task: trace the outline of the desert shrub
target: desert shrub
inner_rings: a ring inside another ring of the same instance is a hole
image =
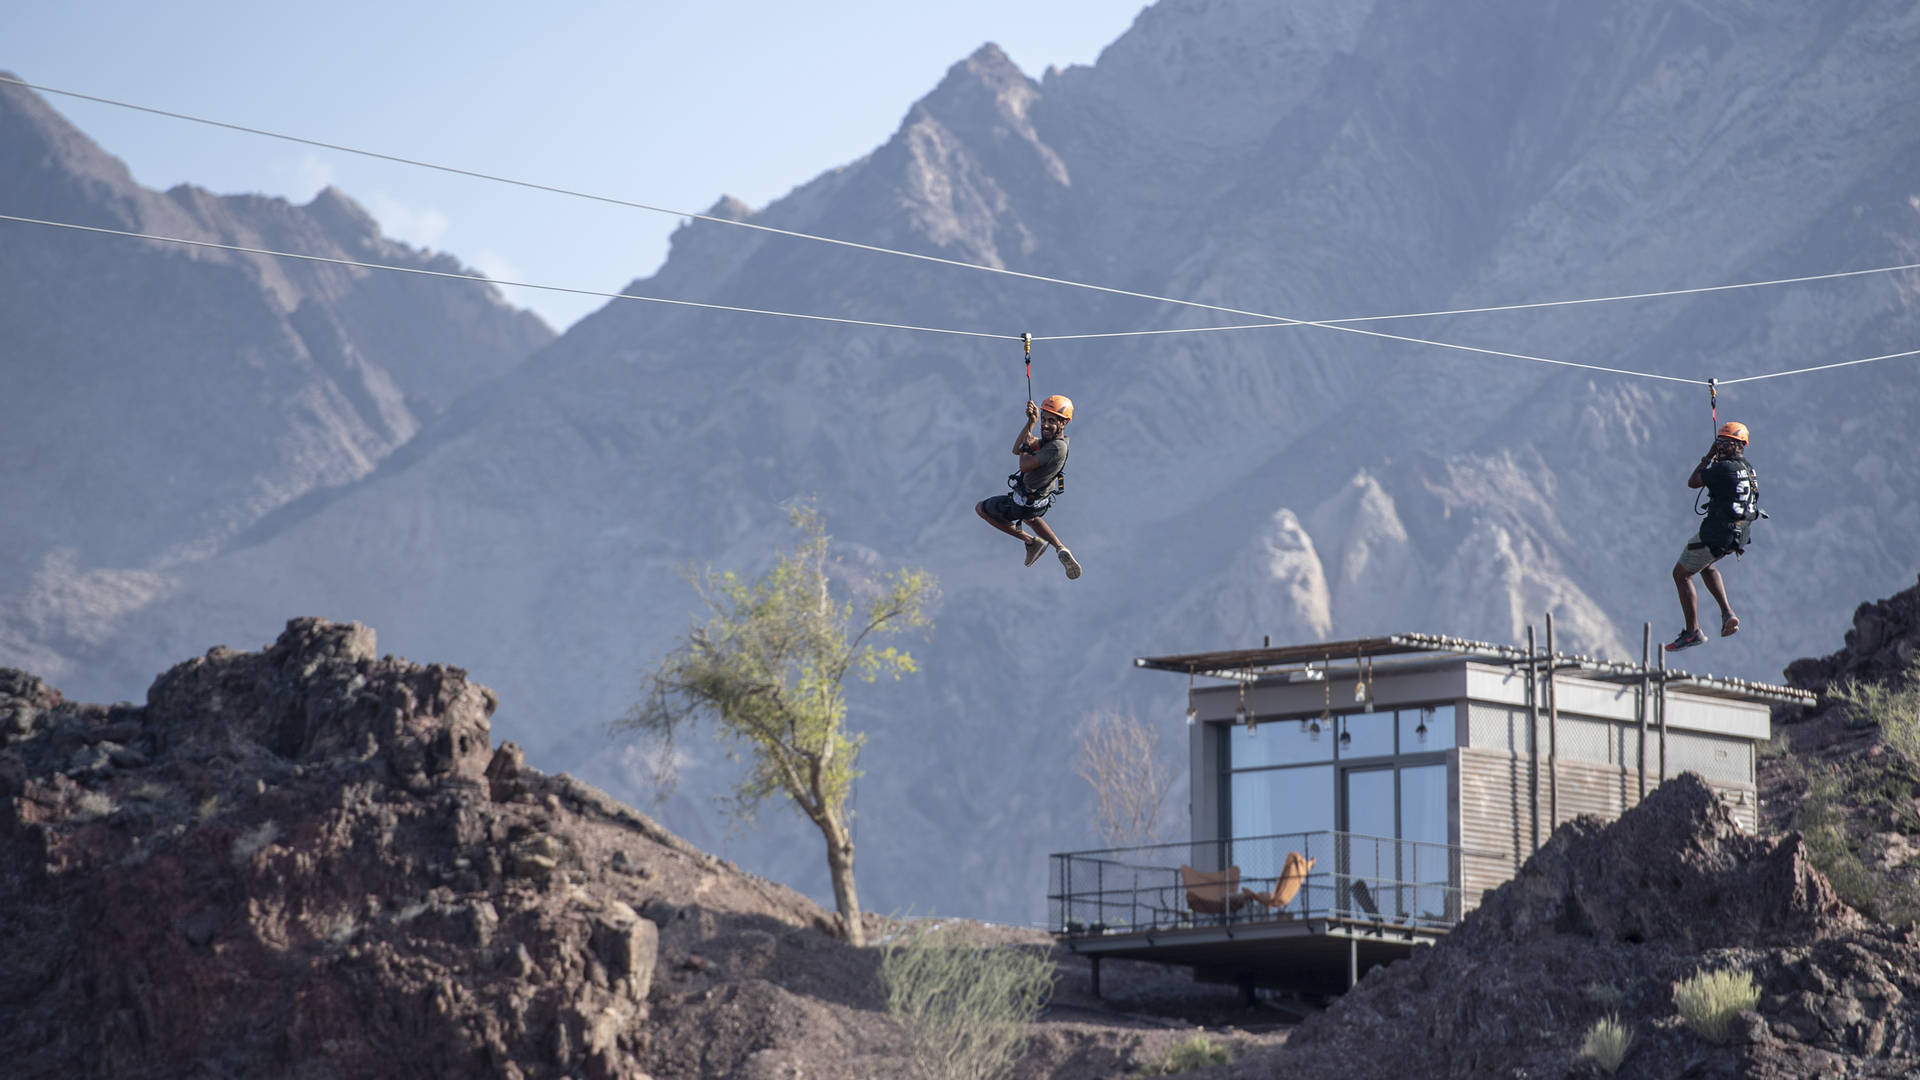
[[[1843,777],[1833,771],[1821,771],[1809,776],[1807,793],[1800,806],[1799,821],[1813,864],[1830,882],[1841,900],[1857,910],[1870,913],[1877,909],[1881,883],[1854,851],[1849,841],[1845,812],[1840,800],[1847,788]]]
[[[1676,986],[1675,1003],[1687,1025],[1703,1038],[1717,1045],[1724,1045],[1729,1037],[1731,1021],[1737,1012],[1754,1009],[1761,993],[1749,972],[1729,969],[1715,972],[1701,971]]]
[[[1631,1030],[1622,1023],[1616,1013],[1594,1022],[1586,1034],[1581,1055],[1594,1060],[1609,1076],[1619,1069],[1632,1045],[1633,1037]]]
[[[879,971],[890,1014],[907,1033],[911,1057],[924,1080],[992,1080],[1005,1075],[1023,1050],[1032,1024],[1052,987],[1054,966],[1041,951],[1024,948],[996,948],[964,941],[952,927],[914,927],[885,949]]]
[[[1910,762],[1920,763],[1920,656],[1914,656],[1897,685],[1841,679],[1827,689],[1827,700],[1845,705],[1850,725],[1857,727],[1877,727],[1886,745]]]
[[[1872,766],[1856,762],[1850,766],[1821,769],[1809,774],[1807,790],[1795,820],[1804,837],[1812,864],[1826,877],[1842,901],[1871,918],[1897,926],[1920,924],[1920,901],[1897,875],[1878,870],[1859,854],[1849,818],[1849,810],[1883,814],[1894,819],[1896,830],[1912,834],[1918,830],[1907,793],[1915,786],[1915,768],[1895,762]],[[1858,830],[1871,831],[1870,825],[1859,825]]]
[[[279,827],[274,820],[266,820],[235,838],[231,850],[231,855],[235,866],[242,866],[256,853],[275,841],[279,835]]]
[[[1175,1043],[1158,1059],[1143,1066],[1138,1075],[1145,1076],[1162,1076],[1178,1074],[1212,1065],[1225,1064],[1231,1061],[1231,1053],[1228,1048],[1203,1032],[1195,1032],[1187,1038]]]
[[[72,819],[77,822],[87,822],[106,818],[112,815],[118,808],[114,800],[104,792],[88,791],[82,793],[75,799]]]

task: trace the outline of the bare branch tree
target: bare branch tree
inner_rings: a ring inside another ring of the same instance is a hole
[[[1174,767],[1159,755],[1157,734],[1149,725],[1129,714],[1105,713],[1087,716],[1077,731],[1076,773],[1092,786],[1099,830],[1111,846],[1120,847],[1151,843],[1160,839],[1162,807],[1174,780]]]

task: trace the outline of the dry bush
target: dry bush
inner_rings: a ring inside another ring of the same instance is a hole
[[[76,822],[86,822],[104,819],[111,816],[118,808],[117,803],[106,793],[94,791],[85,791],[75,799],[72,819]]]
[[[1920,763],[1920,655],[1910,661],[1897,686],[1843,679],[1828,688],[1826,699],[1846,705],[1850,725],[1857,727],[1878,727],[1887,746],[1910,762]]]
[[[1052,987],[1054,967],[1044,953],[1030,948],[994,947],[964,941],[951,927],[913,927],[883,953],[880,971],[889,1013],[905,1030],[917,1072],[927,1080],[994,1080],[1007,1074],[1024,1049],[1031,1026]]]
[[[1758,1003],[1760,992],[1749,972],[1728,969],[1714,972],[1701,971],[1676,986],[1675,1003],[1687,1025],[1703,1038],[1717,1045],[1725,1045],[1729,1036],[1731,1021],[1738,1012],[1752,1010]]]
[[[231,848],[232,861],[236,867],[243,866],[253,855],[278,839],[280,832],[277,822],[269,819],[236,837]]]
[[[1622,1024],[1616,1013],[1596,1021],[1587,1032],[1582,1049],[1582,1055],[1591,1059],[1609,1075],[1618,1071],[1632,1045],[1633,1037],[1631,1030]]]
[[[1203,1032],[1195,1032],[1187,1038],[1175,1043],[1157,1060],[1143,1066],[1138,1076],[1164,1076],[1178,1074],[1213,1065],[1230,1063],[1233,1058],[1229,1049]]]
[[[1160,758],[1157,733],[1147,724],[1130,715],[1111,713],[1090,716],[1082,723],[1077,734],[1079,751],[1075,765],[1076,773],[1093,788],[1097,825],[1111,847],[1153,843],[1160,838],[1160,814],[1175,775],[1172,764]]]

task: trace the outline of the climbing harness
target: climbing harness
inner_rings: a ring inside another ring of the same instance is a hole
[[[1731,514],[1732,544],[1723,548],[1710,544],[1702,539],[1689,544],[1688,549],[1705,548],[1719,558],[1731,552],[1738,559],[1744,552],[1752,522],[1769,517],[1757,504],[1758,488],[1757,472],[1743,456],[1736,461],[1740,474],[1735,483],[1729,508]],[[1747,433],[1744,425],[1730,420],[1724,427],[1717,421],[1717,380],[1710,378],[1707,383],[1710,401],[1710,413],[1716,441],[1738,442],[1744,447]],[[1704,518],[1713,510],[1711,502],[1703,508],[1700,501],[1708,492],[1703,486],[1696,494],[1694,507],[1696,516]]]

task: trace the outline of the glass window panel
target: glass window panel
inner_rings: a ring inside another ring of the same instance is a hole
[[[1237,838],[1293,833],[1327,831],[1333,829],[1333,769],[1330,765],[1229,773],[1227,778],[1230,813],[1230,836]]]
[[[1451,703],[1398,710],[1401,754],[1409,754],[1450,749],[1455,745],[1454,707]],[[1424,725],[1426,731],[1419,730]]]
[[[1333,738],[1331,733],[1324,731],[1317,735],[1302,730],[1304,724],[1297,718],[1260,721],[1251,733],[1245,725],[1230,724],[1228,768],[1239,769],[1331,761],[1333,757]]]
[[[1383,893],[1383,883],[1395,881],[1394,820],[1394,774],[1391,768],[1352,770],[1345,774],[1345,812],[1347,835],[1340,863],[1344,879],[1336,884],[1335,906],[1364,916],[1369,905],[1379,912],[1382,904],[1393,904],[1392,893]]]
[[[1391,755],[1394,751],[1394,714],[1390,711],[1385,712],[1344,714],[1338,718],[1343,731],[1351,736],[1351,741],[1340,745],[1340,755],[1343,759]]]
[[[1403,889],[1400,898],[1403,914],[1416,918],[1442,921],[1451,917],[1450,895],[1445,887],[1451,879],[1450,855],[1446,847],[1450,830],[1447,766],[1439,764],[1400,769],[1401,840],[1402,844],[1400,875],[1411,886]]]

